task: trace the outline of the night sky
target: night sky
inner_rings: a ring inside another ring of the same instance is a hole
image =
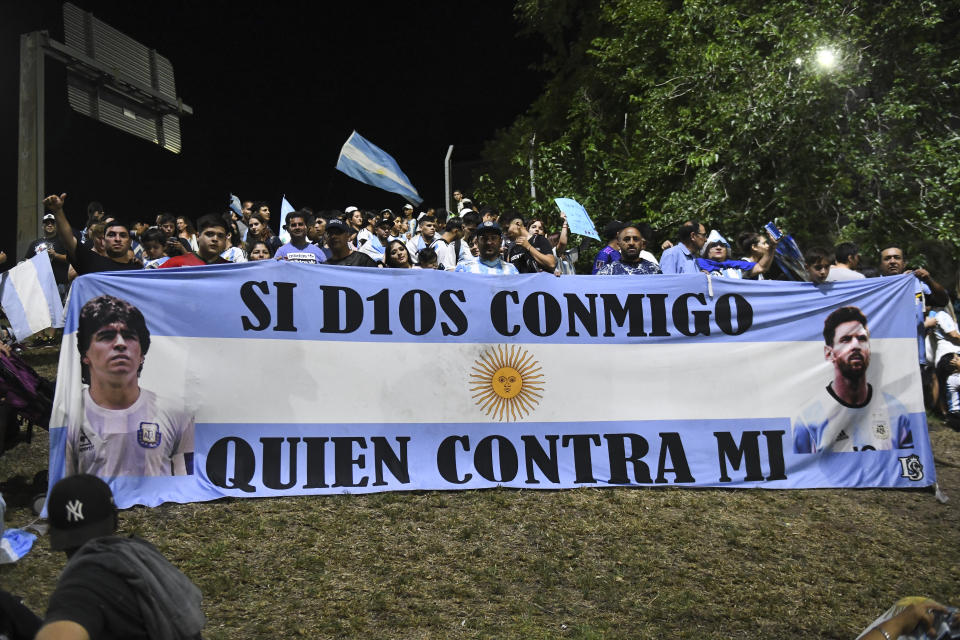
[[[73,3],[169,59],[175,70],[178,95],[196,112],[182,121],[183,152],[178,155],[72,112],[67,104],[62,64],[46,60],[46,192],[68,192],[68,212],[74,225],[82,225],[88,200],[101,200],[110,214],[147,218],[162,210],[196,216],[222,209],[231,191],[243,199],[264,199],[277,211],[282,193],[296,206],[342,209],[349,205],[400,208],[403,198],[356,182],[334,169],[340,148],[353,129],[393,155],[428,204],[443,205],[443,159],[449,144],[454,144],[454,186],[467,187],[483,143],[525,111],[541,91],[544,75],[533,69],[542,58],[542,43],[519,35],[511,1],[329,2],[325,1],[269,3],[172,1],[98,2],[78,0]],[[15,238],[10,222],[15,222],[19,48],[19,33],[45,29],[58,41],[64,39],[60,2],[14,2],[0,4],[0,139],[4,184],[0,192],[7,222],[0,245],[10,255]]]

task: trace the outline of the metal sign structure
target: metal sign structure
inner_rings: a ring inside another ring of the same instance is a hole
[[[64,5],[65,44],[53,40],[45,30],[22,34],[20,46],[20,84],[17,255],[23,256],[30,242],[41,233],[40,223],[44,193],[44,64],[47,56],[66,65],[68,102],[73,110],[103,123],[159,145],[175,153],[181,151],[180,116],[193,114],[193,110],[176,96],[173,68],[169,60],[70,3]]]

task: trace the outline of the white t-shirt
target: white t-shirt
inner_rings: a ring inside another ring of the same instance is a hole
[[[795,453],[842,452],[912,448],[912,434],[908,415],[904,406],[891,395],[883,393],[875,397],[872,385],[869,389],[867,402],[862,406],[856,407],[843,403],[833,392],[831,383],[821,393],[821,397],[815,399],[802,408],[799,416],[792,420],[792,433]]]
[[[83,423],[79,425],[71,418],[68,424],[68,443],[66,457],[67,474],[86,473],[108,478],[120,476],[163,476],[192,474],[194,446],[194,418],[179,404],[159,397],[149,390],[141,389],[138,399],[128,408],[116,410],[102,408],[94,402],[87,387],[83,392]]]
[[[944,354],[951,353],[960,353],[960,345],[953,343],[946,337],[952,332],[958,329],[957,324],[948,312],[940,310],[935,314],[936,324],[933,328],[932,335],[934,345],[934,359],[929,361],[936,363]]]
[[[826,278],[826,282],[846,281],[863,279],[866,277],[861,273],[848,268],[839,268],[832,265]]]
[[[355,242],[358,248],[369,242],[374,235],[370,230],[365,227],[359,230],[356,237]]]

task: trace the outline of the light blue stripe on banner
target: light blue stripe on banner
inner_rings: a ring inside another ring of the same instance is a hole
[[[771,281],[755,282],[714,278],[709,286],[705,275],[622,276],[556,276],[539,274],[497,277],[426,270],[367,269],[266,261],[253,263],[134,272],[116,272],[81,276],[73,284],[67,332],[73,332],[83,303],[104,292],[131,302],[144,313],[151,334],[168,336],[364,342],[578,344],[645,344],[822,341],[824,318],[837,307],[855,305],[866,315],[872,338],[916,338],[913,275],[819,285]]]
[[[918,444],[916,448],[827,454],[794,454],[790,447],[790,421],[786,418],[758,419],[566,422],[489,425],[472,423],[428,424],[251,424],[225,423],[197,425],[197,473],[202,484],[215,486],[226,495],[289,495],[319,493],[364,493],[388,490],[476,489],[497,486],[556,489],[580,486],[665,486],[765,488],[888,487],[919,488],[937,481],[923,413],[909,414]],[[909,478],[901,461],[914,456],[920,464],[916,475]]]
[[[23,340],[32,335],[29,319],[20,297],[7,272],[0,279],[0,288],[2,292],[0,296],[0,305],[11,324],[11,330],[14,336],[18,341]]]

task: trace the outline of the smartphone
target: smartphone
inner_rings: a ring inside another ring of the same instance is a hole
[[[769,221],[764,227],[771,235],[775,240],[779,240],[783,237],[783,233],[779,229],[773,221]]]

